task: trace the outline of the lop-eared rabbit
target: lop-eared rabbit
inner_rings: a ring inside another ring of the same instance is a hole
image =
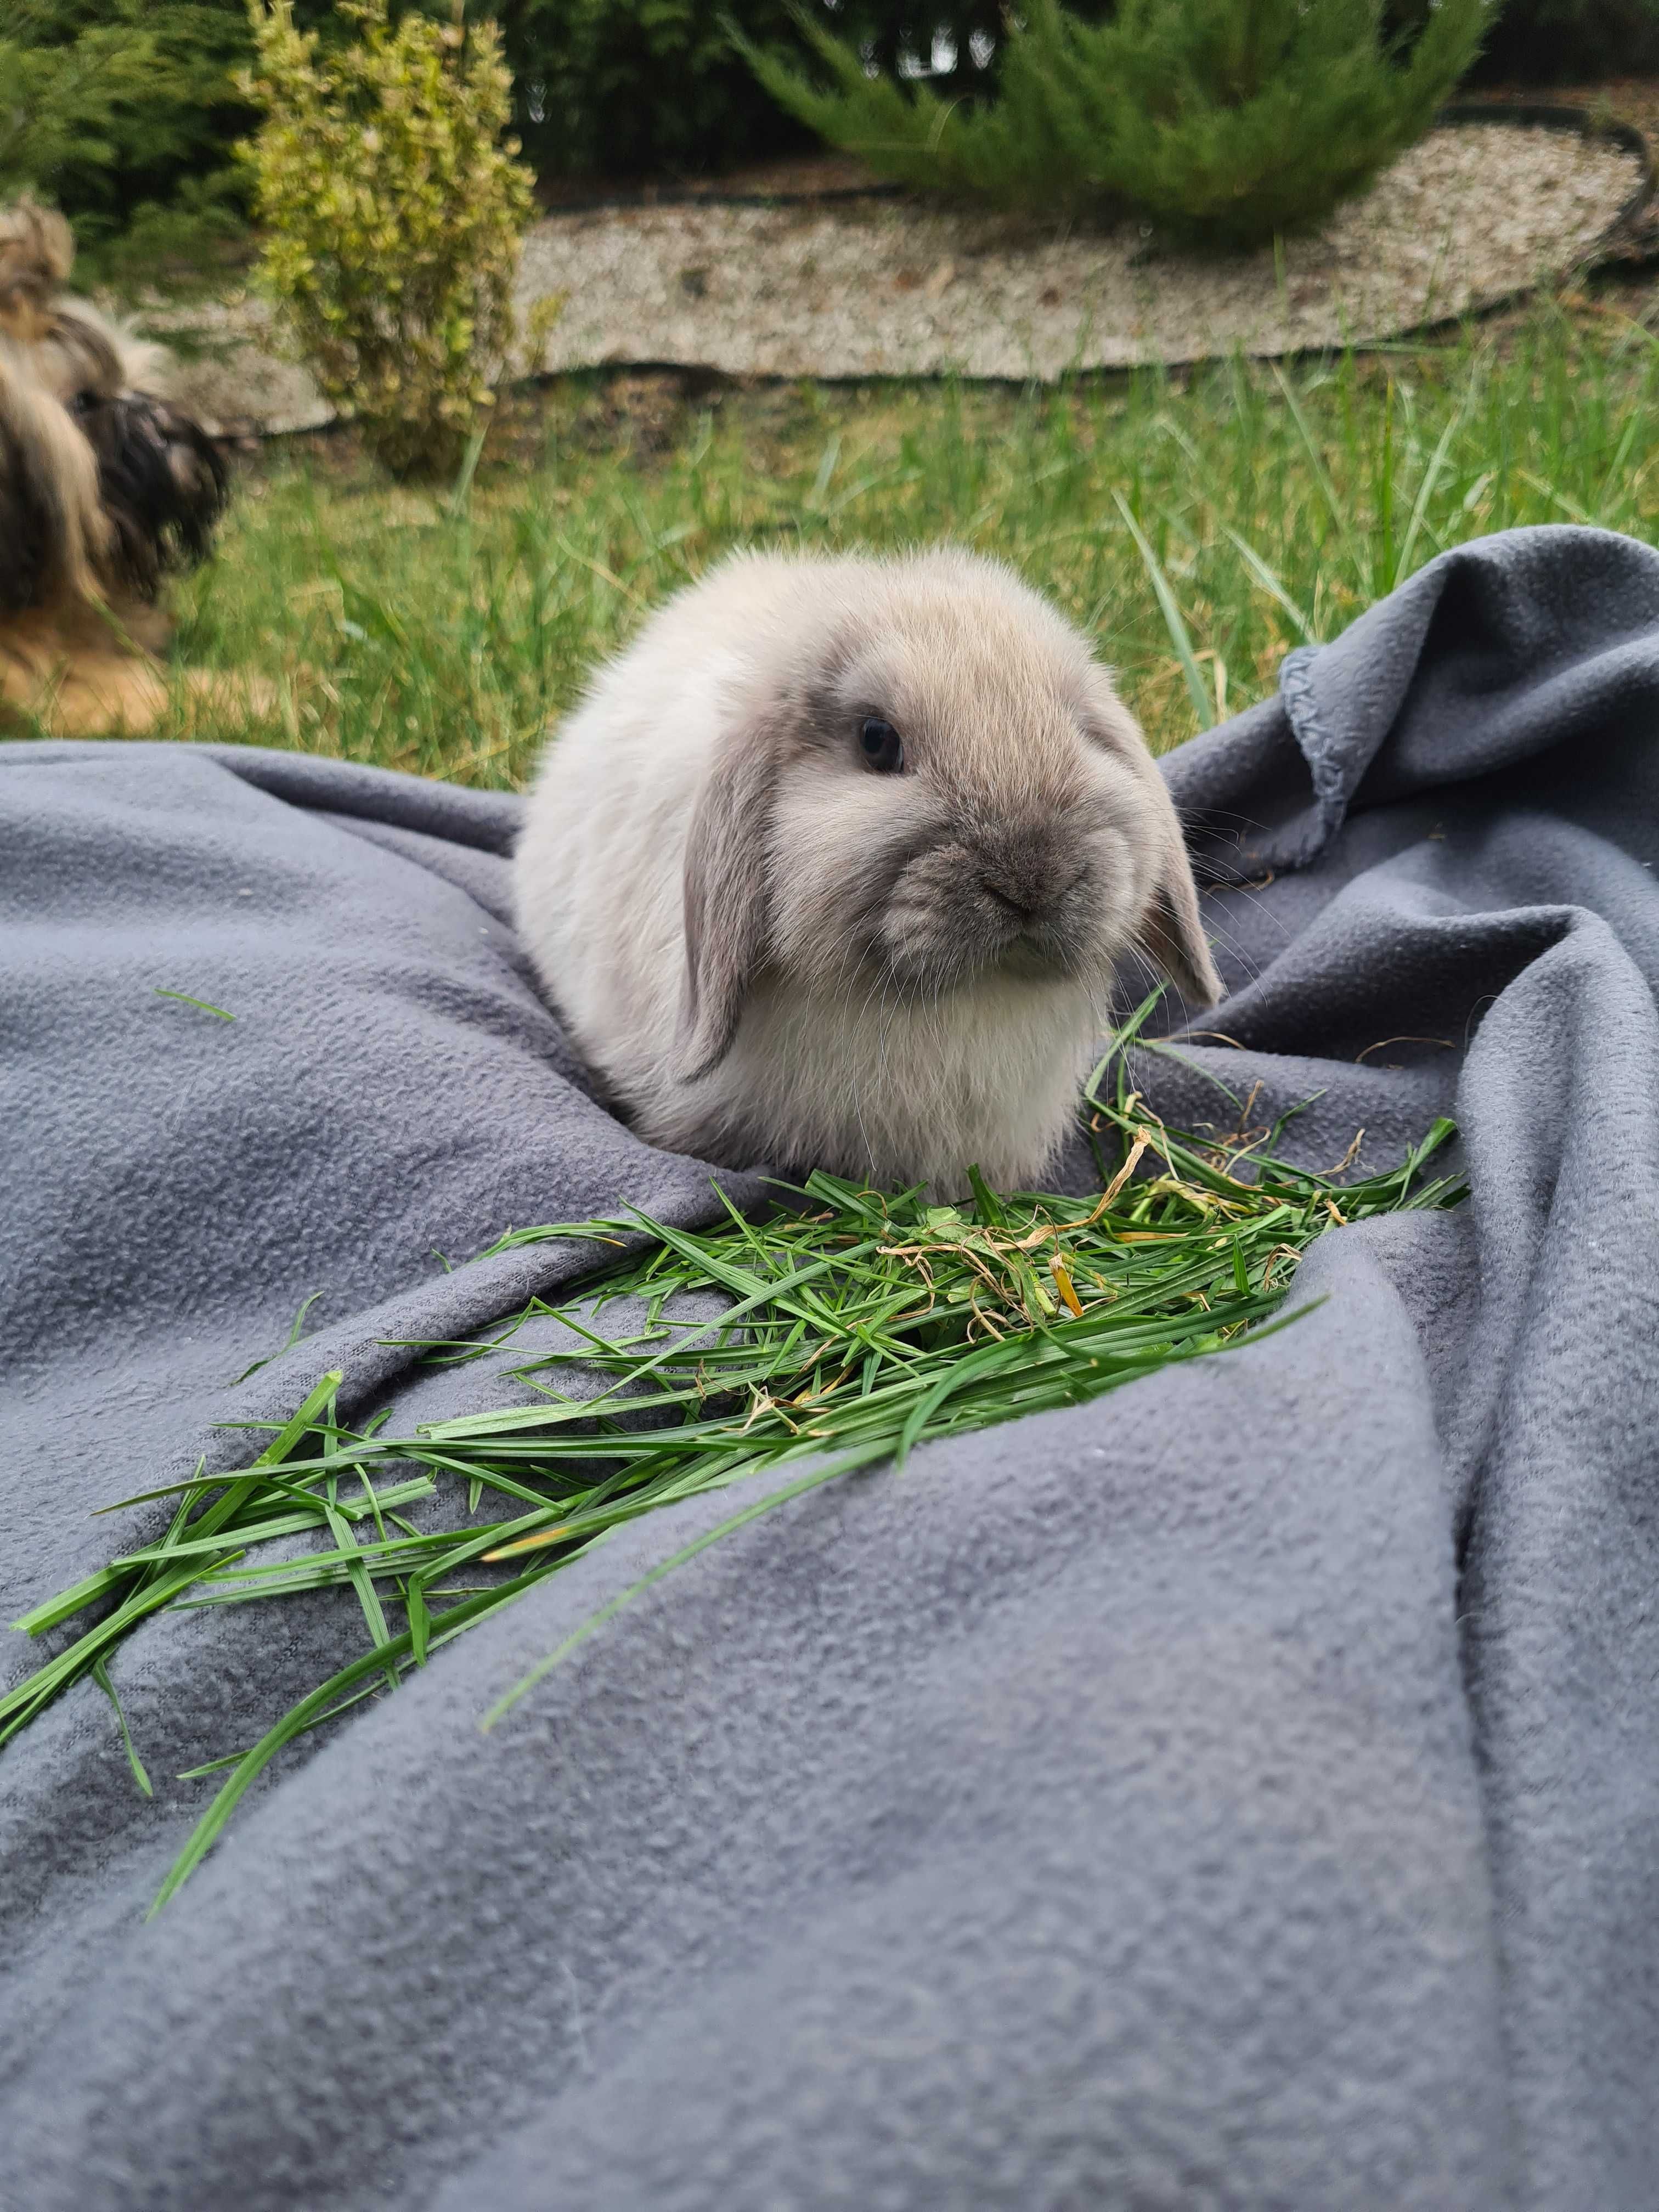
[[[960,1194],[970,1163],[1001,1188],[1035,1188],[1056,1155],[1107,1017],[1115,964],[1131,946],[1150,954],[1191,1006],[1220,995],[1177,818],[1139,730],[1083,636],[1006,567],[963,550],[943,548],[890,558],[736,556],[659,611],[552,737],[532,791],[515,866],[523,939],[579,1047],[644,1138],[720,1164],[827,1169],[851,1178]]]

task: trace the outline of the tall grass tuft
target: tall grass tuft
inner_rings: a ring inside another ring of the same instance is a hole
[[[708,405],[598,377],[566,380],[514,416],[511,459],[485,459],[463,501],[389,488],[368,469],[274,455],[245,482],[215,563],[185,587],[183,660],[253,669],[271,679],[281,706],[243,732],[254,739],[500,788],[524,782],[545,728],[652,606],[740,544],[886,548],[950,537],[1006,559],[1095,637],[1156,746],[1165,747],[1270,691],[1287,647],[1331,635],[1445,547],[1513,525],[1588,521],[1651,538],[1659,507],[1651,425],[1659,411],[1659,347],[1641,323],[1581,300],[1426,350],[1087,380],[1052,393],[933,386],[738,392]],[[173,732],[222,738],[181,697]],[[1154,566],[1181,620],[1173,630],[1153,581]]]

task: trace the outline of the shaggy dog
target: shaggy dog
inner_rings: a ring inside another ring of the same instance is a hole
[[[0,210],[0,721],[20,709],[64,733],[151,726],[167,702],[170,690],[159,660],[172,627],[159,602],[167,574],[203,558],[228,494],[226,465],[213,439],[189,416],[144,386],[161,380],[167,356],[112,327],[89,306],[61,292],[73,258],[73,238],[62,217],[24,201]],[[185,679],[197,692],[234,692],[234,680],[198,676]]]

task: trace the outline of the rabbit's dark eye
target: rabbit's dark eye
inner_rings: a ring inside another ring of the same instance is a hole
[[[867,764],[878,772],[890,774],[902,771],[904,761],[903,746],[898,732],[890,723],[881,718],[869,717],[862,722],[860,733],[860,750]]]

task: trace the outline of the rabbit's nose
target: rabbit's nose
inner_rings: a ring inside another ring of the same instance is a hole
[[[1030,927],[1050,912],[1078,882],[1084,872],[1084,865],[1068,857],[1063,860],[1048,854],[1004,857],[981,869],[980,885],[994,903],[1020,927]]]
[[[996,907],[1003,910],[1021,927],[1034,919],[1041,910],[1041,902],[1033,897],[1030,886],[1005,878],[1000,879],[988,873],[981,878],[981,888]]]

